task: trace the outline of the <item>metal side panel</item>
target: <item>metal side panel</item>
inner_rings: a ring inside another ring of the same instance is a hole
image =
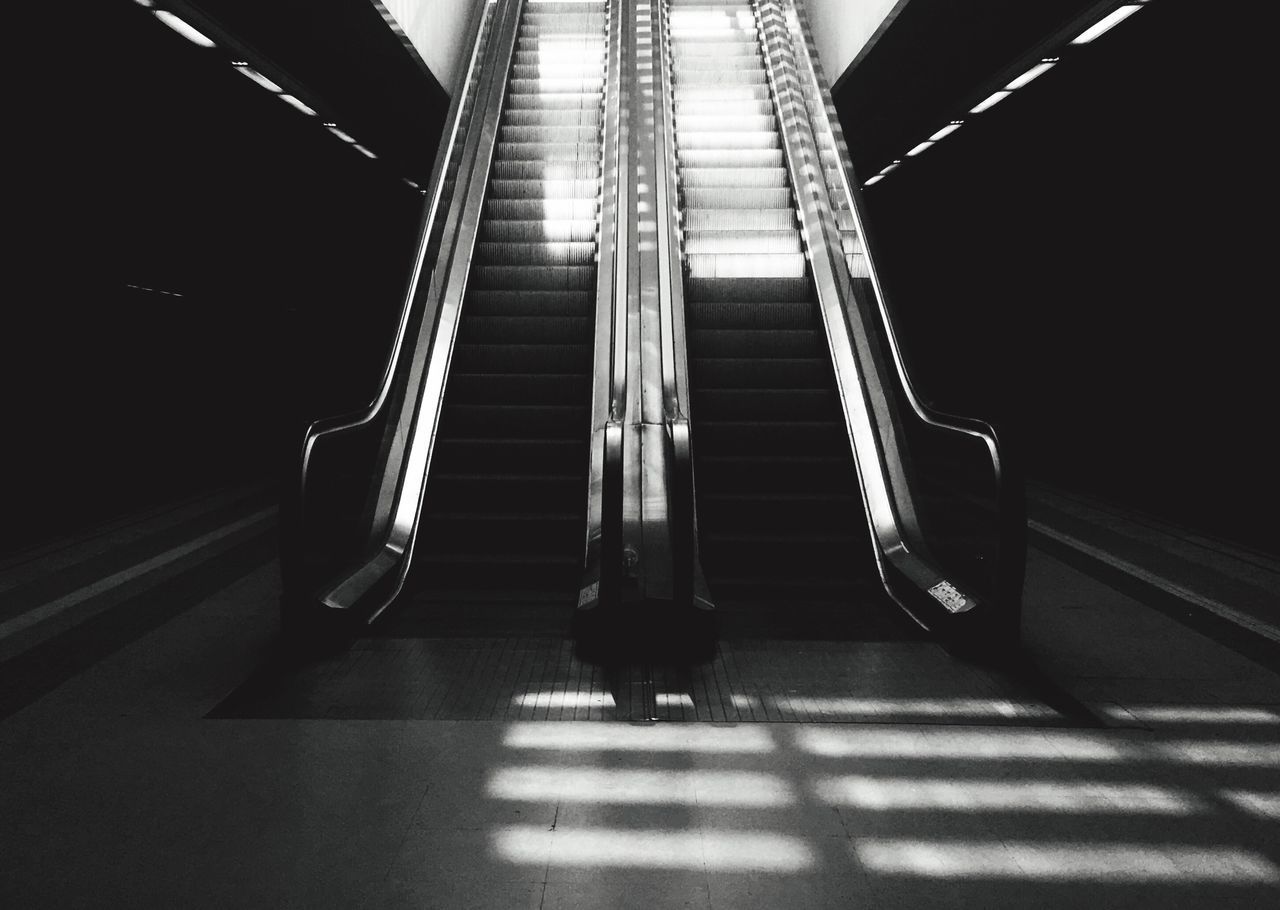
[[[390,444],[380,476],[367,555],[326,587],[320,597],[324,606],[369,620],[381,613],[398,593],[407,574],[446,381],[495,145],[498,140],[498,125],[515,45],[522,0],[500,0],[495,11],[495,30],[477,87],[472,128],[462,155],[458,183],[445,224],[440,256],[426,292],[424,314],[412,347],[406,349],[410,357],[403,396],[390,435]]]
[[[805,81],[817,78],[806,45],[798,41],[799,27],[793,0],[754,0],[771,88],[783,132],[783,149],[800,208],[802,230],[857,467],[863,500],[876,547],[876,557],[886,589],[917,621],[944,637],[960,640],[986,636],[999,629],[1002,608],[993,591],[982,592],[941,570],[922,531],[918,512],[920,499],[910,466],[919,446],[912,446],[912,424],[929,423],[929,418],[916,407],[900,408],[896,391],[908,387],[898,358],[889,366],[876,346],[879,313],[868,313],[856,294],[820,150],[805,93]],[[994,440],[973,427],[949,427],[935,421],[929,425],[980,443],[999,471]],[[871,265],[864,249],[856,265]],[[799,42],[805,66],[798,64],[796,46]],[[852,202],[845,210],[856,211]]]

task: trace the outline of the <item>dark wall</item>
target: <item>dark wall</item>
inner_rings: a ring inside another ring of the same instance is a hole
[[[313,416],[362,403],[371,393],[405,281],[422,200],[385,161],[367,159],[230,68],[224,55],[189,44],[132,3],[111,1],[81,9],[72,30],[53,11],[22,32],[34,55],[50,63],[24,86],[26,128],[18,132],[32,161],[12,172],[23,226],[14,296],[3,315],[9,350],[3,366],[10,427],[5,443],[1,549],[19,548],[176,495],[247,478],[272,479],[292,470],[302,426]],[[439,123],[444,112],[438,106],[421,114]]]
[[[1239,43],[1249,24],[1233,20],[1231,44],[1211,37],[1202,3],[1159,0],[1091,46],[1073,50],[1056,69],[866,191],[871,220],[919,382],[939,405],[998,418],[1006,432],[1024,447],[1030,474],[1078,491],[1104,496],[1274,553],[1280,548],[1274,525],[1274,376],[1264,199],[1271,198],[1269,170],[1260,160],[1262,62]],[[859,124],[844,122],[853,144]]]

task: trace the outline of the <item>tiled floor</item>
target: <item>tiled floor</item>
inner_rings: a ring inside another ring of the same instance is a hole
[[[1103,727],[940,723],[926,713],[913,723],[879,723],[874,715],[841,719],[858,722],[540,722],[509,713],[491,720],[313,717],[209,717],[270,657],[278,582],[273,564],[252,572],[87,667],[0,724],[0,907],[608,908],[1055,907],[1257,908],[1280,905],[1280,676],[1034,550],[1027,598],[1028,651],[1061,688],[1085,703]],[[942,655],[919,663],[916,685],[899,700],[943,700],[956,695]],[[895,682],[907,681],[914,657],[895,651]],[[841,697],[888,698],[887,690],[860,692],[854,679]],[[419,644],[404,659],[430,659],[434,645]]]

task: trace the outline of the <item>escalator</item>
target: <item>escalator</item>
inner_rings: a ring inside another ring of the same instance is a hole
[[[722,633],[761,638],[904,638],[925,628],[948,637],[1007,641],[1017,628],[1018,549],[992,530],[1002,516],[999,448],[988,426],[931,412],[911,390],[873,265],[846,156],[801,8],[790,0],[492,0],[475,8],[475,43],[432,180],[415,269],[379,393],[366,411],[314,423],[305,439],[295,547],[286,552],[285,627],[310,632],[328,624],[347,637],[374,622],[392,636],[567,631],[575,603],[578,628],[600,629],[611,612],[659,627],[688,607],[702,630],[714,604]]]
[[[801,239],[800,227],[751,4],[746,0],[672,0],[670,7],[670,57],[676,155],[682,192],[689,352],[702,565],[726,630],[770,636],[814,635],[864,636],[874,628],[908,629],[885,610],[850,610],[848,603],[884,605],[842,409]]]
[[[579,580],[586,499],[601,148],[606,15],[604,1],[527,3],[521,19],[512,69],[445,397],[417,546],[419,554],[408,586],[402,616],[435,600],[474,598],[571,603]]]

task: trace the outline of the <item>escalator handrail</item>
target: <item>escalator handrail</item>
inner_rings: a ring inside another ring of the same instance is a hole
[[[472,121],[462,161],[467,170],[465,182],[461,173],[451,202],[436,268],[427,291],[424,320],[415,345],[394,436],[394,444],[383,470],[373,524],[370,549],[353,570],[345,571],[320,599],[325,606],[340,611],[356,611],[370,623],[386,609],[403,588],[411,562],[457,330],[469,275],[516,44],[524,0],[498,0],[501,8],[495,12],[495,32],[488,46]]]
[[[659,106],[655,113],[655,137],[658,143],[655,181],[662,344],[663,403],[673,459],[670,515],[681,524],[672,540],[685,549],[677,555],[676,563],[685,574],[692,604],[705,610],[712,607],[711,596],[702,573],[699,549],[693,457],[693,421],[688,360],[688,335],[682,252],[682,228],[675,132],[674,100],[668,0],[652,0],[657,71],[655,89]]]
[[[408,283],[383,373],[373,399],[363,408],[342,414],[318,419],[309,424],[304,436],[302,463],[298,493],[300,514],[305,514],[308,481],[314,449],[319,438],[365,426],[375,419],[389,400],[394,378],[405,346],[408,328],[425,272],[429,281],[430,267],[425,261],[439,209],[449,167],[455,154],[458,135],[464,124],[463,114],[469,97],[481,80],[475,77],[480,64],[481,34],[487,8],[498,0],[487,0],[476,4],[467,33],[471,35],[472,51],[465,71],[452,97],[425,196],[426,200]]]
[[[829,107],[830,91],[813,47],[812,31],[803,6],[795,0],[780,0],[789,14],[794,13],[796,21],[786,20],[793,33],[793,47],[804,70],[803,74],[816,89],[823,102],[824,117],[810,117],[810,122],[829,136],[837,156],[840,185],[854,223],[855,231],[862,244],[882,326],[901,388],[912,409],[921,420],[936,427],[957,431],[982,439],[989,450],[997,488],[1004,482],[1004,471],[998,434],[991,424],[978,418],[946,412],[929,404],[918,394],[905,361],[872,250],[874,245],[867,232],[861,193],[854,181],[851,157],[841,126]]]
[[[608,2],[609,17],[604,104],[601,135],[600,233],[597,270],[587,517],[582,576],[577,607],[590,610],[600,603],[605,540],[616,540],[621,517],[617,498],[620,492],[614,476],[621,471],[622,424],[627,399],[627,348],[626,341],[627,263],[630,226],[630,200],[623,178],[629,169],[628,106],[623,100],[627,3]]]
[[[685,305],[681,266],[681,230],[678,199],[678,180],[674,139],[674,112],[670,68],[669,21],[665,14],[666,0],[655,0],[656,42],[659,49],[655,90],[661,106],[655,117],[655,132],[660,134],[657,163],[660,172],[654,182],[658,204],[658,239],[663,336],[662,340],[663,390],[664,405],[669,420],[688,420],[690,416],[690,399],[687,357],[687,337],[685,323]]]
[[[898,473],[902,460],[893,450],[898,446],[887,394],[875,366],[858,348],[868,340],[860,338],[850,322],[856,307],[817,147],[803,97],[797,98],[799,74],[779,0],[754,0],[753,4],[769,82],[777,108],[785,158],[792,181],[834,369],[874,547],[874,555],[886,592],[922,626],[930,627],[929,617],[919,609],[920,595],[928,592],[951,613],[967,613],[980,605],[978,599],[960,591],[911,541],[907,529],[914,521],[911,488]],[[955,596],[949,603],[935,592],[941,583]]]

